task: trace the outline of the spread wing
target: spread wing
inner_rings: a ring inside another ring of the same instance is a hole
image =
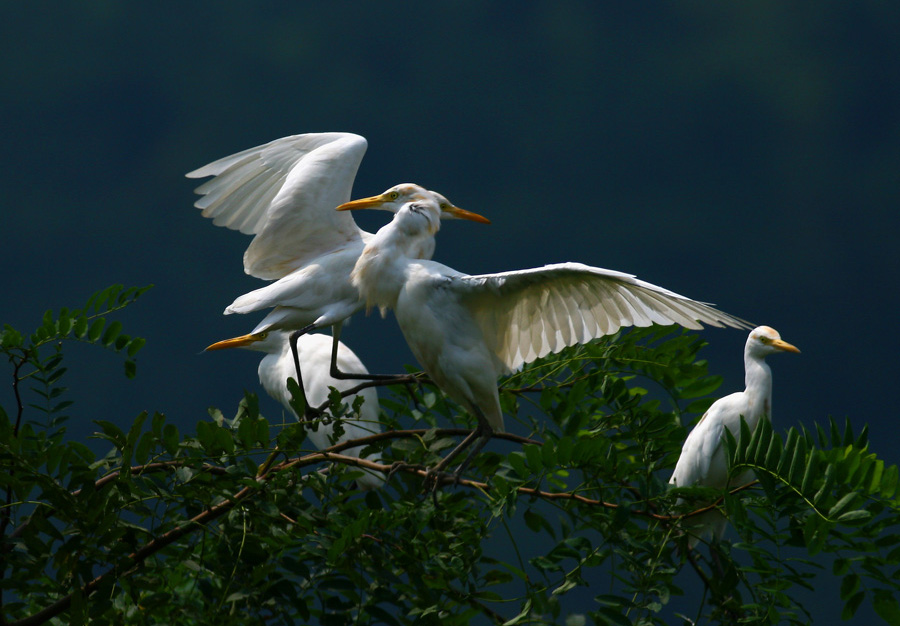
[[[572,345],[585,343],[601,336],[614,333],[624,326],[639,326],[679,324],[697,330],[704,324],[719,327],[751,328],[750,324],[704,303],[695,301],[627,274],[576,263],[562,263],[539,268],[493,274],[455,277],[453,281],[460,300],[474,316],[490,348],[512,372],[524,364]]]
[[[353,181],[367,147],[364,137],[347,133],[311,133],[285,137],[226,157],[186,174],[190,178],[215,177],[196,188],[196,193],[203,196],[194,205],[215,224],[255,236],[244,255],[244,268],[248,274],[265,279],[279,279],[318,257],[341,247],[349,241],[358,241],[369,235],[358,228],[350,212],[335,212],[335,207],[350,200]]]

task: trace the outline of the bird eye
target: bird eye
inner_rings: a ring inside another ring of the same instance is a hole
[[[399,192],[395,191],[392,191],[389,196],[391,200],[396,200],[399,196],[400,195]]]

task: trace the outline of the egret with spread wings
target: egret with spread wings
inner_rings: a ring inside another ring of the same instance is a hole
[[[346,378],[335,365],[341,323],[363,306],[357,288],[350,283],[350,273],[372,234],[359,228],[350,214],[337,212],[334,208],[350,199],[353,181],[368,144],[362,136],[346,133],[313,133],[287,137],[225,157],[187,174],[191,178],[214,177],[195,189],[202,197],[194,204],[216,224],[255,236],[244,255],[245,273],[276,282],[238,297],[224,312],[242,314],[273,309],[249,334],[256,335],[275,330],[297,330],[295,337],[320,327],[335,326],[330,374],[337,378]],[[356,201],[358,205],[396,212],[406,200],[429,199],[439,207],[444,218],[461,218],[488,223],[487,219],[454,206],[442,194],[408,183],[394,186],[383,193]],[[431,258],[435,245],[433,236],[420,238],[403,252],[413,258]],[[294,361],[300,378],[299,360]],[[351,376],[374,379],[380,376]]]
[[[438,387],[477,418],[477,428],[434,469],[439,473],[468,446],[475,445],[455,474],[459,476],[495,430],[504,429],[497,384],[498,376],[548,354],[618,331],[621,327],[677,324],[697,330],[704,324],[747,328],[748,323],[701,303],[640,280],[631,275],[575,263],[563,263],[538,268],[483,275],[467,275],[439,263],[409,257],[404,252],[415,240],[434,236],[440,226],[440,209],[433,200],[407,202],[366,245],[351,276],[368,306],[393,309],[404,336],[415,357]],[[365,203],[350,202],[337,207],[340,211],[367,207]]]

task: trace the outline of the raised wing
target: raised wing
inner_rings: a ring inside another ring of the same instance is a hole
[[[195,203],[205,217],[212,218],[214,224],[255,236],[244,256],[245,273],[264,279],[278,279],[320,256],[341,247],[348,241],[358,241],[367,234],[358,228],[350,213],[334,211],[335,207],[350,200],[353,181],[368,145],[364,138],[353,133],[305,133],[286,137],[225,157],[187,174],[189,178],[215,177],[195,189],[203,197]]]
[[[598,337],[614,333],[624,326],[639,326],[679,324],[697,330],[704,324],[719,327],[752,328],[745,321],[665,289],[637,279],[632,275],[575,263],[563,263],[532,269],[494,274],[456,277],[454,281],[462,302],[472,313],[482,330],[490,348],[512,372],[524,364],[572,345],[585,343]]]

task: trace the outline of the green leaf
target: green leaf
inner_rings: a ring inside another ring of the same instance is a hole
[[[168,453],[174,456],[178,451],[180,440],[180,435],[177,428],[174,424],[168,423],[163,426],[162,435],[163,442]]]
[[[529,597],[522,606],[520,613],[508,621],[504,622],[502,626],[514,626],[523,623],[529,616],[531,612],[532,601]]]
[[[710,376],[694,381],[683,388],[678,396],[683,399],[690,399],[708,395],[721,386],[723,379],[721,376]]]
[[[837,576],[842,576],[846,574],[849,570],[851,564],[849,559],[840,557],[835,559],[832,568],[832,573]]]
[[[544,469],[543,458],[541,454],[540,447],[534,444],[525,444],[523,448],[529,470],[534,473],[539,473]]]
[[[897,490],[898,479],[900,479],[900,471],[898,471],[898,466],[892,465],[884,469],[881,481],[881,495],[885,498],[893,498]]]
[[[88,334],[88,340],[93,343],[97,342],[101,335],[105,324],[105,320],[103,317],[99,317],[92,322],[89,329]]]
[[[547,522],[544,518],[530,509],[527,509],[523,515],[523,519],[527,527],[534,532],[540,532],[545,526]]]
[[[543,466],[549,469],[554,469],[557,463],[556,451],[552,441],[547,441],[540,447],[541,457]]]
[[[148,432],[144,432],[135,448],[134,458],[136,462],[141,465],[146,464],[150,454],[150,450],[152,450],[155,444],[155,438],[153,434]]]
[[[94,420],[94,423],[100,426],[103,431],[103,438],[110,440],[116,445],[116,447],[121,449],[126,444],[126,438],[125,434],[118,426],[111,422],[103,420]]]
[[[507,461],[516,473],[523,478],[527,478],[531,476],[531,474],[525,461],[523,453],[517,451],[513,451],[506,457]]]
[[[818,460],[815,453],[810,453],[808,458],[800,488],[800,492],[803,494],[808,494],[811,489],[814,478],[816,477],[818,465]]]
[[[893,592],[888,590],[876,589],[874,593],[874,609],[879,616],[892,626],[900,626],[900,606],[895,595],[896,591]]]
[[[850,620],[855,614],[864,599],[865,595],[865,591],[859,591],[846,601],[840,617],[844,620]]]
[[[842,600],[846,600],[858,591],[861,583],[860,577],[856,573],[851,573],[843,578],[840,589],[840,596]]]
[[[828,463],[825,470],[823,481],[823,483],[813,498],[813,502],[814,506],[819,507],[823,499],[830,495],[834,485],[835,466],[834,463]]]
[[[264,448],[268,447],[270,438],[269,434],[270,426],[268,421],[264,418],[261,417],[256,420],[256,431],[255,440]]]
[[[848,523],[869,519],[872,515],[871,511],[863,510],[856,510],[847,512],[839,516],[836,521],[843,524],[850,524]]]
[[[107,326],[106,330],[103,334],[102,341],[103,345],[110,346],[114,342],[121,332],[122,328],[122,322],[115,320]]]
[[[194,470],[187,466],[183,466],[175,469],[175,474],[176,480],[182,483],[188,483],[195,474]]]
[[[60,317],[57,323],[58,333],[63,337],[67,336],[73,327],[73,321],[64,310],[60,315]]]
[[[842,497],[828,512],[827,517],[834,518],[842,514],[846,508],[850,506],[850,505],[857,496],[856,492],[850,492]]]
[[[146,339],[139,337],[134,337],[130,339],[127,345],[127,353],[128,357],[134,357],[137,353],[146,343]]]
[[[556,454],[558,463],[563,466],[567,465],[571,462],[573,449],[574,449],[574,442],[571,436],[565,436],[556,441]]]

